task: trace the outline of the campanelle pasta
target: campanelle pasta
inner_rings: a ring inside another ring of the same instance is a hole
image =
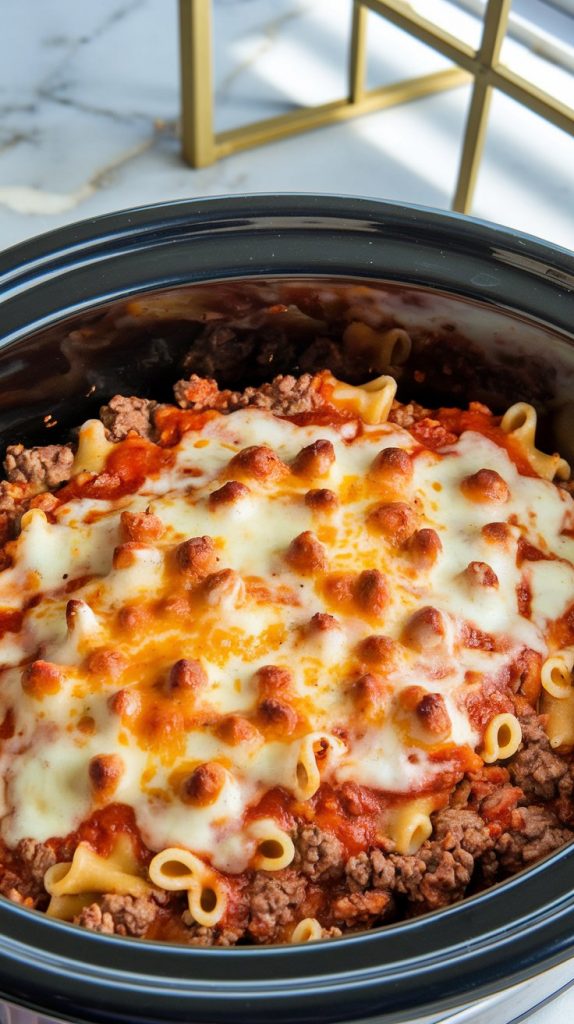
[[[574,502],[568,490],[551,482],[569,472],[563,460],[535,449],[536,412],[524,402],[495,417],[482,405],[432,410],[396,403],[396,380],[384,374],[358,387],[323,372],[236,393],[220,391],[214,381],[193,376],[175,388],[183,408],[121,397],[81,427],[74,449],[55,446],[23,455],[17,445],[5,461],[12,478],[0,484],[0,529],[4,529],[0,581],[0,768],[5,781],[0,829],[0,893],[92,930],[202,944],[310,942],[451,903],[473,887],[527,865],[533,834],[547,853],[572,837],[568,791],[574,735]],[[367,352],[377,373],[410,358],[412,340],[401,327],[369,327],[352,320],[343,328],[344,349]],[[16,477],[37,460],[51,460],[52,489]]]
[[[71,897],[85,897],[85,894],[106,893],[135,896],[146,896],[150,891],[150,885],[141,875],[139,866],[133,855],[129,842],[120,836],[113,852],[106,857],[99,856],[86,842],[78,843],[71,862],[57,863],[47,870],[44,876],[44,883],[46,890],[52,898],[48,907],[48,913],[52,916],[68,916],[71,909],[80,904],[66,898]]]
[[[549,455],[542,452],[536,448],[535,439],[537,424],[537,413],[533,406],[520,401],[508,409],[501,421],[501,428],[521,444],[526,451],[528,459],[533,467],[540,476],[546,479],[552,480],[556,477],[567,480],[571,472],[567,462],[557,454]]]
[[[383,375],[359,387],[349,385],[337,381],[332,392],[332,400],[335,406],[356,413],[366,423],[373,425],[383,423],[387,420],[397,388],[396,381],[392,377]]]

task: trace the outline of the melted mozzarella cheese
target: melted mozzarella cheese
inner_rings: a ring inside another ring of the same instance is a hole
[[[15,733],[1,745],[0,766],[5,783],[2,837],[10,846],[27,836],[41,841],[72,832],[99,804],[87,771],[92,758],[117,754],[125,767],[111,798],[132,807],[145,842],[153,851],[176,843],[208,856],[217,867],[238,872],[246,866],[250,847],[243,835],[245,813],[273,786],[296,792],[297,769],[305,737],[338,736],[321,767],[322,778],[335,786],[349,781],[398,795],[428,791],[450,764],[436,752],[480,745],[481,736],[468,711],[468,695],[479,692],[482,681],[504,676],[526,647],[547,656],[551,624],[574,602],[574,540],[561,532],[566,515],[572,516],[572,498],[546,481],[520,475],[506,451],[481,434],[467,433],[443,451],[427,452],[408,431],[395,426],[298,426],[255,408],[209,419],[201,430],[189,430],[174,449],[174,464],[146,478],[137,493],[109,501],[74,497],[58,508],[51,523],[38,509],[27,514],[13,550],[13,566],[0,574],[0,608],[25,611],[21,631],[0,640],[0,720],[12,711]],[[249,479],[249,492],[230,504],[210,504],[208,496],[230,478],[229,460],[244,447],[266,443],[288,467],[302,448],[321,438],[332,442],[336,459],[322,477],[311,480],[287,471],[276,481]],[[298,572],[284,557],[293,539],[310,530],[322,545],[329,574],[357,574],[374,568],[386,576],[389,597],[383,609],[368,611],[353,599],[336,600],[325,585],[323,571]],[[378,501],[406,501],[418,509],[419,525],[437,531],[443,548],[431,569],[416,569],[406,549],[367,526],[367,515]],[[290,735],[267,729],[258,716],[258,669],[271,665],[291,673],[287,702],[297,713],[297,726]],[[177,569],[175,548],[188,538],[211,536],[217,553],[214,571],[231,570],[236,574],[207,592]],[[154,513],[166,529],[160,539],[143,546],[125,566],[112,557],[124,539],[119,516],[125,510]],[[387,447],[401,448],[413,455],[414,477],[403,493],[390,492],[367,472],[379,450]],[[444,735],[426,734],[401,703],[414,686],[441,697],[451,725]],[[199,765],[215,761],[225,768],[225,781],[214,802],[196,806],[182,800],[179,782]],[[510,487],[508,503],[472,502],[461,491],[461,480],[483,468],[495,470]],[[429,605],[441,614],[445,633],[437,648],[409,646],[404,632],[411,615]],[[362,674],[372,671],[384,680],[385,709],[373,719],[357,705],[352,688]],[[206,682],[192,696],[169,691],[169,670],[180,658],[201,662]],[[58,667],[59,682],[55,692],[30,692],[23,684],[27,665],[38,658]],[[363,663],[359,643],[375,633],[394,640],[392,660],[380,670]],[[240,715],[258,727],[255,740],[228,741],[219,726],[228,715]],[[328,512],[310,509],[304,498],[310,487],[333,490],[339,503]],[[521,536],[555,559],[518,564],[517,547]],[[496,575],[497,587],[480,586],[466,570],[471,562],[486,563]],[[116,674],[91,669],[90,656],[105,651],[122,657]],[[510,523],[507,540],[499,545],[486,540],[481,528],[492,522]],[[121,715],[112,703],[120,690],[137,700],[134,713]],[[520,614],[516,590],[526,578],[530,595],[530,615]],[[492,638],[491,647],[464,645],[465,628]],[[322,629],[312,625],[317,612],[336,617]],[[65,619],[69,600],[77,602],[72,622]]]

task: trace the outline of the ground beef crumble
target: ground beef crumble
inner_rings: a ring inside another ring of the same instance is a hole
[[[114,442],[123,440],[130,435],[137,435],[147,439],[153,439],[155,432],[153,413],[159,403],[152,400],[135,397],[126,397],[119,394],[110,399],[109,403],[100,409],[100,417],[105,427],[109,439]]]
[[[220,390],[215,380],[211,378],[206,379],[193,375],[187,380],[179,380],[174,387],[174,392],[177,403],[182,408],[197,411],[212,409],[226,413],[250,406],[269,411],[281,416],[291,416],[311,411],[324,403],[318,388],[318,378],[308,374],[304,374],[297,378],[290,375],[279,375],[270,382],[263,384],[258,388],[249,387],[241,391]]]
[[[539,717],[533,712],[520,715],[523,738],[522,746],[509,764],[509,771],[513,782],[523,790],[525,797],[529,800],[551,800],[559,796],[568,796],[572,793],[573,781],[569,763],[552,749]]]
[[[13,483],[29,483],[37,485],[39,489],[56,487],[70,478],[74,456],[71,447],[67,445],[51,445],[27,449],[21,444],[8,446],[4,462],[7,479]]]
[[[83,926],[89,930],[106,934],[140,937],[144,936],[156,918],[159,910],[159,904],[155,894],[142,897],[136,897],[125,895],[108,894],[103,896],[101,901],[95,902],[84,908],[78,916],[74,919],[74,923]]]
[[[295,836],[296,859],[294,863],[306,877],[313,881],[326,881],[330,879],[338,878],[342,875],[344,866],[343,846],[336,836],[322,830],[316,825],[301,826]]]
[[[296,914],[305,897],[306,891],[306,882],[297,871],[291,868],[276,873],[256,872],[251,886],[250,895],[248,934],[257,942],[270,942],[277,941],[283,937],[287,926],[296,922]]]

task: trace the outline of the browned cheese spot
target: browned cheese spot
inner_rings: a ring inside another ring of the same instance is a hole
[[[208,535],[188,539],[177,546],[176,551],[176,559],[179,570],[189,581],[195,583],[204,579],[215,569],[217,560],[214,540]]]
[[[414,650],[421,651],[435,648],[441,645],[445,637],[445,627],[442,615],[436,608],[428,606],[420,609],[414,613],[406,625],[403,632],[403,642]]]
[[[467,583],[474,587],[493,588],[498,588],[499,584],[499,580],[492,568],[486,563],[479,561],[471,561],[464,571],[463,575]]]
[[[221,487],[210,494],[208,500],[210,507],[214,509],[231,505],[241,500],[246,497],[251,493],[248,487],[239,481],[235,480],[230,480]]]
[[[460,488],[463,494],[467,499],[476,503],[495,503],[502,504],[507,502],[510,497],[509,487],[502,477],[494,470],[483,468],[477,472],[464,478],[460,484]]]
[[[410,456],[404,449],[390,447],[382,450],[373,461],[370,468],[370,474],[391,487],[399,489],[412,480],[413,474],[413,464]]]
[[[170,669],[166,683],[167,693],[196,692],[208,684],[208,678],[204,668],[198,660],[183,658],[175,662]]]
[[[302,575],[311,575],[317,572],[324,571],[327,567],[327,559],[324,547],[311,531],[305,531],[293,539],[288,548],[285,557],[288,564],[296,571]]]
[[[323,513],[328,513],[334,511],[338,505],[338,500],[337,495],[331,490],[324,487],[319,489],[312,489],[306,492],[304,500],[306,505],[314,512]]]
[[[260,698],[272,698],[289,693],[293,685],[293,675],[289,669],[274,665],[266,665],[258,669],[254,676],[254,681],[257,687]]]
[[[289,735],[295,731],[298,723],[298,717],[294,708],[284,700],[280,700],[274,697],[269,697],[261,701],[258,707],[259,718],[263,726],[276,732],[280,735]]]
[[[434,565],[442,549],[442,543],[436,531],[431,528],[423,528],[415,532],[409,539],[406,545],[406,549],[410,558],[415,566],[419,569],[429,569]]]
[[[482,537],[489,543],[504,546],[508,541],[512,535],[511,530],[508,524],[504,522],[494,522],[483,525],[481,532]]]
[[[88,767],[88,774],[94,795],[108,798],[114,793],[125,770],[125,763],[119,754],[99,754],[90,759]]]
[[[22,689],[31,697],[41,700],[46,696],[53,695],[59,691],[62,679],[62,669],[53,663],[42,660],[36,660],[24,669],[21,681]]]
[[[109,648],[101,648],[91,653],[87,661],[87,668],[90,675],[107,679],[114,681],[120,677],[127,667],[128,663],[126,658],[117,650]]]
[[[367,663],[380,667],[390,667],[393,663],[395,659],[397,648],[396,642],[390,637],[383,635],[372,634],[361,641],[357,646],[357,653],[360,658]]]
[[[159,517],[152,513],[146,512],[140,513],[123,510],[120,518],[122,530],[126,540],[138,542],[154,542],[160,539],[163,535],[165,531],[164,525]]]
[[[382,676],[369,672],[360,676],[352,685],[351,694],[356,707],[367,717],[379,716],[386,708],[389,698],[388,689]]]
[[[307,477],[314,477],[327,475],[336,457],[333,445],[330,440],[318,439],[311,444],[301,449],[292,465],[292,471],[297,475]]]
[[[122,688],[108,697],[108,707],[111,712],[121,717],[131,718],[139,713],[141,706],[141,699],[140,695],[137,691],[126,688]]]
[[[394,545],[398,547],[404,544],[417,528],[418,516],[413,507],[404,502],[392,502],[379,504],[370,510],[367,517],[368,525],[374,530],[381,534]]]
[[[229,469],[249,478],[264,482],[272,482],[281,479],[288,471],[286,466],[269,446],[265,445],[250,446],[242,450],[230,460]]]
[[[238,745],[242,743],[252,743],[262,740],[262,736],[258,729],[247,719],[239,715],[228,715],[221,719],[216,728],[217,735],[226,743],[232,746]]]
[[[355,601],[364,612],[374,616],[381,616],[389,604],[390,596],[387,580],[384,574],[377,569],[362,571],[357,578],[354,590]]]
[[[183,802],[195,806],[207,806],[213,804],[217,799],[225,783],[226,775],[224,768],[216,762],[207,762],[200,765],[188,776],[184,779],[180,786],[180,796]]]

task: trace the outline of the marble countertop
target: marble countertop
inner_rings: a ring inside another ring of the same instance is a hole
[[[65,223],[133,205],[183,197],[245,192],[316,191],[372,196],[448,208],[454,188],[469,89],[465,87],[231,157],[197,172],[182,163],[178,137],[178,56],[175,0],[102,0],[90,5],[68,0],[21,0],[5,8],[0,39],[0,249]],[[217,129],[223,129],[292,109],[294,105],[325,101],[345,95],[345,58],[350,19],[350,0],[214,0]],[[574,140],[501,95],[496,95],[473,212],[478,216],[517,227],[569,247],[574,247]],[[369,15],[369,85],[382,84],[447,66],[445,60],[375,15]],[[564,98],[572,94],[572,78],[508,40],[503,57]],[[441,0],[418,0],[419,8],[471,43],[479,38],[477,21]],[[536,8],[537,0],[514,0],[520,9]],[[562,39],[568,35],[568,18],[555,26]]]
[[[452,197],[469,91],[466,87],[231,157],[205,169],[193,171],[181,161],[178,134],[178,60],[176,3],[171,0],[100,0],[92,4],[63,0],[23,0],[4,7],[0,43],[0,249],[67,223],[122,208],[177,198],[248,192],[315,191],[370,196],[448,208]],[[291,110],[296,105],[339,98],[345,94],[345,58],[350,18],[350,0],[214,0],[217,130]],[[493,101],[488,139],[473,211],[478,216],[525,230],[570,248],[574,246],[574,140],[499,94]],[[372,86],[446,67],[445,60],[371,14],[369,28],[369,82]],[[505,45],[504,58],[562,97],[572,96],[572,78],[509,40]],[[417,7],[472,43],[477,39],[477,22],[442,0],[419,0]],[[557,1024],[574,1014],[573,991],[532,1016],[532,1024]],[[564,20],[557,29],[566,45],[574,43],[574,27]],[[523,13],[536,6],[536,0],[514,0]]]

